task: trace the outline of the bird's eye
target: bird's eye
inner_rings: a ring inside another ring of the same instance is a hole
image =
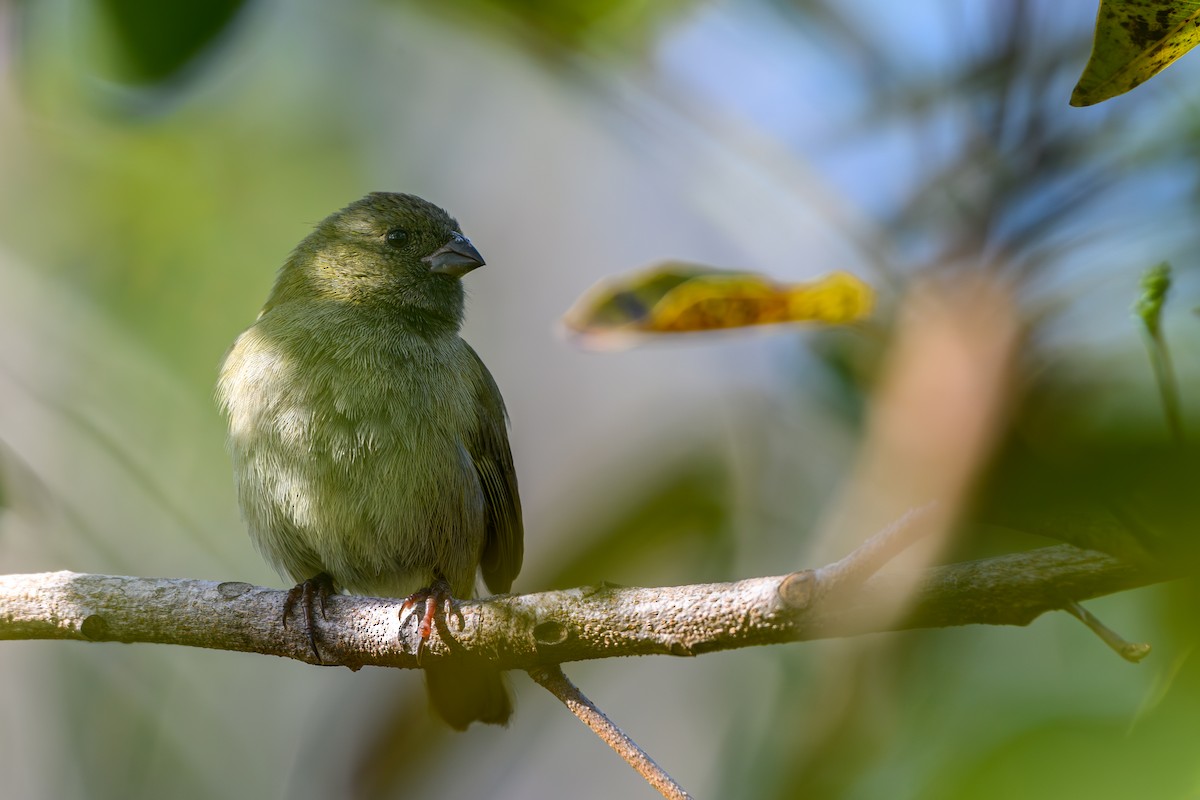
[[[408,234],[405,230],[396,228],[388,231],[385,238],[388,244],[393,247],[399,247],[403,245],[407,238]]]

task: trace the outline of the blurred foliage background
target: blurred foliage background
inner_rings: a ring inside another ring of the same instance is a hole
[[[1143,335],[1129,313],[1143,269],[1167,258],[1177,273],[1163,328],[1179,373],[1186,431],[1198,429],[1199,109],[1191,57],[1131,94],[1090,109],[1066,106],[1088,52],[1093,8],[1028,1],[702,0],[588,2],[231,0],[185,5],[135,0],[0,1],[0,570],[12,573],[58,569],[280,583],[255,554],[239,522],[211,388],[222,352],[253,318],[287,252],[325,215],[372,190],[414,191],[453,212],[490,264],[470,277],[466,335],[493,370],[508,403],[527,519],[527,564],[515,591],[592,583],[663,584],[732,579],[816,565],[815,530],[851,471],[894,308],[914,278],[985,273],[1014,287],[1023,325],[1015,398],[956,553],[964,557],[1045,543],[1022,525],[1060,479],[1082,505],[1129,486],[1129,475],[1164,475],[1181,496],[1197,481],[1168,435]],[[1026,628],[933,631],[712,655],[570,665],[569,675],[695,796],[777,798],[1193,797],[1199,790],[1200,695],[1194,586],[1178,582],[1090,603],[1109,624],[1156,647],[1138,668],[1122,662],[1065,613]],[[522,674],[513,676],[519,708],[511,726],[452,735],[428,716],[418,675],[316,668],[246,655],[141,646],[9,642],[0,647],[0,792],[6,797],[652,797],[651,790]],[[554,333],[559,315],[595,280],[667,257],[807,279],[836,268],[854,271],[881,289],[877,329],[701,337],[612,356],[577,352]],[[1192,558],[1186,530],[1162,552]]]

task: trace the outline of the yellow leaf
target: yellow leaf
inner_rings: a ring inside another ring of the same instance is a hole
[[[810,321],[833,325],[843,324],[856,321],[865,317],[873,307],[874,295],[869,286],[853,275],[845,272],[835,272],[812,284],[797,284],[788,289],[788,319],[792,321]]]
[[[812,322],[827,325],[846,324],[866,317],[873,304],[873,290],[858,278],[840,271],[810,283],[782,284],[756,273],[717,269],[669,261],[643,272],[602,283],[586,293],[563,318],[567,329],[584,337],[588,346],[621,347],[647,334],[697,332],[784,323]]]
[[[692,278],[669,291],[654,305],[642,326],[646,330],[657,332],[683,332],[742,327],[751,325],[787,322],[787,293],[761,276],[752,274],[719,274]]]
[[[1098,13],[1092,53],[1070,100],[1071,106],[1085,106],[1094,104],[1129,91],[1158,73],[1200,42],[1200,4],[1192,0],[1101,0]]]

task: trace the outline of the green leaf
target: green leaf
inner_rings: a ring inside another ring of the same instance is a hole
[[[210,0],[192,3],[161,2],[157,0],[95,0],[107,17],[114,41],[121,58],[118,78],[135,85],[156,85],[174,79],[228,30],[245,4],[245,0]]]
[[[1086,106],[1095,104],[1129,91],[1158,73],[1200,42],[1200,3],[1175,0],[1100,0],[1092,53],[1070,100],[1071,106]]]
[[[987,526],[998,526],[1103,552],[1144,566],[1200,564],[1200,537],[1196,532],[1196,520],[1200,518],[1200,497],[1194,489],[1200,469],[1200,447],[1164,440],[1154,431],[1141,438],[1127,431],[1125,441],[1067,436],[1055,441],[1014,440],[993,466],[976,501],[971,521]]]

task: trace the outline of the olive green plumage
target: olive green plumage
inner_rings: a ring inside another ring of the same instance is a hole
[[[461,276],[484,262],[445,211],[411,194],[373,193],[323,220],[288,258],[256,323],[238,338],[222,365],[217,395],[229,422],[229,444],[243,517],[258,548],[277,569],[299,582],[327,572],[337,587],[353,593],[403,597],[444,577],[457,598],[473,597],[478,567],[491,592],[508,591],[521,566],[523,547],[521,512],[502,399],[494,380],[473,349],[458,336],[465,304]],[[504,723],[512,705],[497,673],[457,670],[429,675],[430,696],[447,721],[461,729],[473,720]]]

